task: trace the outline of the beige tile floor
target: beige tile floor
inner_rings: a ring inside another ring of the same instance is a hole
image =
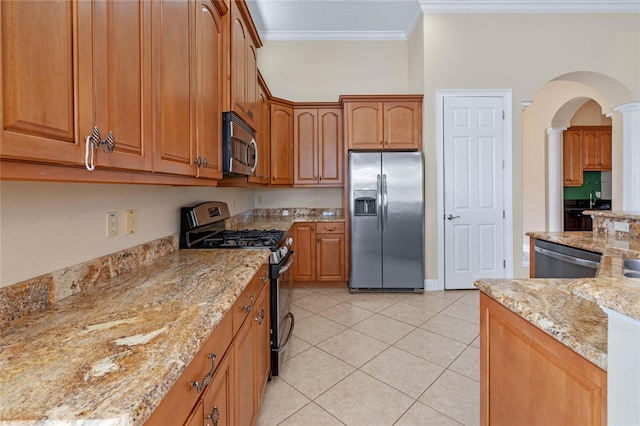
[[[281,375],[268,383],[257,422],[258,426],[281,425],[320,426],[341,425],[358,426],[479,425],[479,293],[475,290],[464,291],[426,292],[422,294],[366,293],[351,294],[346,288],[294,288],[292,310],[296,319],[296,326]]]

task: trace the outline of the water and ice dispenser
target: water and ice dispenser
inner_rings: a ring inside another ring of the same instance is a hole
[[[377,216],[377,190],[355,190],[354,193],[354,216]]]

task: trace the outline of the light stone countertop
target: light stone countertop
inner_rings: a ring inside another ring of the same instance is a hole
[[[179,250],[59,302],[40,312],[20,318],[1,330],[0,355],[0,420],[14,424],[99,425],[140,425],[146,420],[169,390],[215,327],[269,256],[270,250],[202,250]]]
[[[640,240],[621,241],[611,238],[594,237],[593,232],[531,232],[526,235],[534,238],[601,253],[603,257],[595,278],[567,279],[479,279],[475,284],[480,290],[523,318],[527,320],[585,358],[606,371],[607,367],[607,331],[608,319],[601,307],[606,307],[640,321],[640,280],[623,277],[623,258],[640,258]]]

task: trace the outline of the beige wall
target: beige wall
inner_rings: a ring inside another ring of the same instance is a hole
[[[522,113],[521,102],[533,100],[535,92],[547,82],[565,73],[587,70],[606,74],[620,81],[635,93],[635,99],[639,99],[640,87],[640,21],[637,14],[429,14],[423,18],[425,68],[424,72],[426,120],[424,124],[427,173],[427,235],[435,235],[437,221],[435,217],[436,191],[435,91],[439,89],[512,89],[513,127],[512,144],[513,162],[514,272],[515,276],[526,276],[527,270],[520,266],[524,231],[540,229],[523,229],[523,192],[530,203],[544,202],[544,193],[529,192],[527,180],[534,179],[536,188],[544,188],[544,175],[539,183],[540,174],[523,175]],[[427,239],[427,253],[432,253],[427,262],[427,278],[435,278],[437,274],[435,253],[437,244],[435,239]],[[532,148],[534,156],[527,155],[527,163],[533,162],[531,169],[544,170],[544,144]],[[540,220],[544,223],[544,209]],[[534,217],[529,223],[538,223]]]
[[[611,118],[604,115],[601,107],[597,102],[590,100],[581,107],[573,116],[570,121],[571,126],[610,126],[612,122]]]
[[[358,41],[354,42],[340,41],[313,42],[267,41],[259,51],[258,62],[259,68],[273,95],[288,100],[302,102],[336,102],[340,95],[355,94],[376,94],[407,93],[408,85],[408,56],[407,43],[403,41]]]
[[[0,287],[8,285],[162,237],[179,233],[179,208],[188,203],[209,200],[227,201],[233,214],[254,208],[254,189],[172,187],[166,186],[92,184],[18,182],[3,181],[0,186]],[[137,213],[137,233],[127,236],[123,235],[125,209],[134,209]],[[106,212],[118,212],[119,236],[111,238],[106,238]]]

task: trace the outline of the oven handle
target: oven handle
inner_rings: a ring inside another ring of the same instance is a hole
[[[285,272],[290,268],[293,263],[295,256],[295,252],[291,251],[293,252],[290,252],[290,258],[287,262],[279,271],[279,275]]]
[[[295,324],[295,319],[293,313],[289,312],[286,317],[286,318],[291,320],[291,326],[285,342],[278,348],[278,352],[280,353],[284,351],[287,347],[290,342],[294,328]]]

